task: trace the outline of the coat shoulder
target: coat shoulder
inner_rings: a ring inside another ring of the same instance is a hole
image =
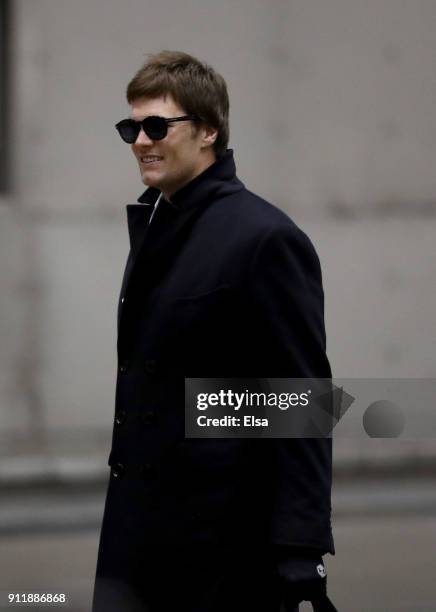
[[[237,236],[239,240],[247,240],[255,244],[262,243],[267,236],[282,235],[290,237],[301,243],[305,243],[313,251],[313,244],[307,235],[295,222],[289,215],[275,205],[249,190],[245,188],[239,192],[216,202],[216,206],[209,207],[214,229],[220,228],[220,233],[228,237]]]

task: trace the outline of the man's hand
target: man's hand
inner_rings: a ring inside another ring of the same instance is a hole
[[[300,602],[305,601],[311,602],[315,612],[337,612],[336,609],[327,597],[327,576],[322,557],[315,552],[305,551],[296,551],[291,548],[283,547],[278,554],[277,563],[277,568],[279,576],[281,580],[283,591],[283,601],[286,612],[292,612]]]

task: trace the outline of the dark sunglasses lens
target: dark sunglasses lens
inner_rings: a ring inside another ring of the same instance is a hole
[[[143,122],[144,130],[147,135],[150,139],[156,140],[160,140],[164,138],[167,134],[167,124],[164,118],[152,116],[146,118]]]
[[[116,126],[122,139],[127,143],[131,144],[135,142],[139,133],[140,129],[140,124],[132,120],[124,120],[119,123]]]

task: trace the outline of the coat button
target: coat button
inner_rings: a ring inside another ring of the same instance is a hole
[[[126,419],[126,411],[122,410],[118,410],[120,411],[116,411],[115,416],[115,424],[118,426],[122,424],[123,424]]]
[[[127,372],[129,365],[129,360],[125,359],[123,359],[120,363],[119,367],[119,371],[122,373],[123,373]]]
[[[145,362],[145,370],[148,374],[152,374],[154,373],[156,369],[156,365],[155,360],[151,359],[147,359]]]
[[[121,478],[123,475],[125,471],[125,467],[124,464],[120,463],[117,463],[113,465],[112,470],[112,476],[115,478]]]
[[[143,477],[150,477],[154,472],[154,467],[153,465],[149,463],[144,463],[140,468],[140,472]]]
[[[125,300],[125,297],[122,297],[121,300],[121,304],[123,304]]]
[[[150,410],[145,412],[142,415],[142,421],[145,423],[143,424],[149,425],[155,422],[156,420],[156,413]]]

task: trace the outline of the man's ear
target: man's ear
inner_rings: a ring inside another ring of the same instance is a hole
[[[218,130],[212,126],[202,125],[200,129],[202,130],[203,134],[202,139],[202,143],[204,147],[207,147],[213,145],[216,140],[218,136]]]

